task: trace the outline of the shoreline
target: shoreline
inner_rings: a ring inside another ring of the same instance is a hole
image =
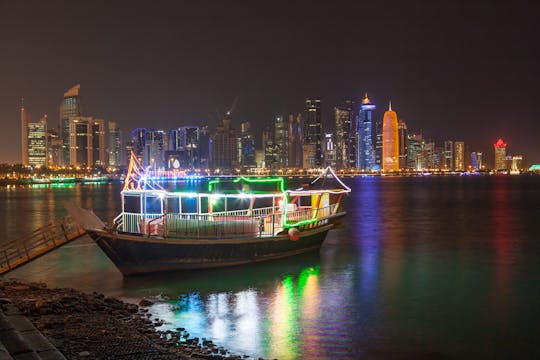
[[[134,359],[243,359],[248,356],[233,355],[227,350],[214,344],[209,340],[190,337],[186,329],[180,327],[173,331],[169,330],[163,331],[155,329],[164,323],[152,316],[146,307],[153,304],[150,300],[142,299],[139,305],[125,302],[96,292],[89,294],[70,288],[49,288],[43,283],[26,283],[16,280],[0,281],[0,305],[12,304],[68,359],[101,359],[105,358]]]

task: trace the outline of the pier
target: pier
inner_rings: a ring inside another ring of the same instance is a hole
[[[0,276],[39,257],[85,235],[86,231],[80,227],[68,216],[56,221],[51,222],[44,226],[35,230],[29,234],[0,245]]]

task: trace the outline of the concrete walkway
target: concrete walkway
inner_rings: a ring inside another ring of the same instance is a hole
[[[55,360],[65,360],[65,358],[47,338],[38,330],[34,326],[29,319],[22,315],[20,311],[12,304],[10,299],[0,299],[0,360],[28,360],[32,359]]]

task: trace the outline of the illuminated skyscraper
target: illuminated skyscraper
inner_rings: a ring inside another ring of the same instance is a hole
[[[288,156],[289,158],[289,167],[298,168],[302,168],[303,156],[302,150],[303,148],[303,119],[302,114],[297,114],[295,117],[292,113],[289,116],[289,144],[288,148],[289,152]],[[263,145],[264,148],[264,142]]]
[[[448,140],[444,142],[444,159],[442,169],[445,170],[450,171],[454,171],[454,145],[453,141]]]
[[[121,165],[121,133],[120,129],[116,123],[117,122],[109,121],[108,126],[108,161],[110,166],[117,167]]]
[[[313,99],[306,99],[305,105],[306,103],[304,126],[304,145],[313,145],[314,151],[312,154],[310,151],[310,156],[313,156],[313,159],[309,161],[314,167],[318,167],[322,166],[322,138],[321,101],[318,97]]]
[[[454,144],[454,171],[465,171],[465,156],[464,158],[465,151],[465,147],[464,142],[460,141],[455,141]]]
[[[398,125],[398,131],[399,153],[399,169],[406,169],[407,167],[408,144],[408,129],[406,124],[403,120],[399,120]]]
[[[337,164],[336,157],[336,148],[334,140],[334,134],[330,133],[326,133],[324,137],[324,145],[323,149],[324,161],[324,166],[330,166],[335,168]]]
[[[276,116],[274,126],[274,142],[278,149],[279,156],[276,164],[278,168],[284,168],[288,167],[288,158],[289,136],[288,127],[282,115],[278,115],[280,116]]]
[[[362,101],[359,114],[356,120],[357,138],[357,145],[356,168],[367,171],[372,170],[374,159],[372,135],[372,113],[376,106],[371,102],[366,93],[364,98]]]
[[[482,170],[482,153],[480,152],[472,152],[471,155],[471,166],[474,171]]]
[[[352,138],[351,128],[353,121],[353,100],[345,100],[342,106],[336,107],[334,109],[334,115],[336,130],[335,148],[336,158],[336,166],[339,168],[346,168],[350,167],[351,142]]]
[[[240,146],[239,152],[240,156],[239,162],[244,169],[248,168],[252,168],[256,167],[255,154],[255,140],[253,135],[251,131],[251,127],[249,122],[243,122],[241,125],[241,131],[239,147]]]
[[[44,115],[39,122],[29,122],[26,124],[27,128],[27,147],[28,165],[36,167],[43,167],[47,166],[47,115]]]
[[[500,137],[494,145],[495,158],[494,169],[495,170],[505,170],[507,169],[506,160],[506,148],[507,144],[501,139]]]
[[[159,170],[165,168],[165,153],[168,141],[166,133],[162,130],[151,129],[146,131],[145,144],[143,156],[143,162],[142,162],[145,167],[150,167],[154,170]]]
[[[60,155],[60,161],[61,165],[68,165],[77,162],[70,160],[70,155],[72,152],[70,148],[70,117],[82,117],[80,94],[80,85],[78,84],[67,91],[64,94],[62,102],[60,106],[60,125],[61,133],[60,133],[63,143],[63,150]]]
[[[421,171],[425,169],[424,147],[425,143],[422,134],[413,134],[409,133],[408,138],[408,143],[409,141],[407,160],[408,164],[408,168],[415,171]]]
[[[384,114],[382,128],[382,172],[395,172],[399,171],[399,148],[398,125],[398,121],[396,112],[392,110],[390,101],[389,108]]]
[[[94,119],[91,117],[70,117],[69,122],[69,148],[70,152],[69,157],[71,166],[106,166],[105,125],[103,119]]]

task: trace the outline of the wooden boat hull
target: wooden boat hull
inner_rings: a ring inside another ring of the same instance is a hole
[[[330,224],[312,229],[306,229],[300,232],[300,238],[295,241],[291,240],[287,234],[270,237],[236,238],[226,239],[183,239],[150,237],[125,233],[109,232],[105,230],[87,230],[87,232],[125,276],[156,272],[195,269],[212,268],[239,265],[287,257],[318,250],[322,244],[328,232],[334,225]]]

